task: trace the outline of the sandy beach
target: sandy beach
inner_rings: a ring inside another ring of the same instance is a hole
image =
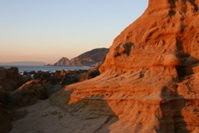
[[[106,116],[98,118],[92,119],[83,119],[73,116],[59,108],[59,107],[51,105],[48,100],[43,100],[31,106],[24,107],[17,110],[17,112],[27,112],[26,116],[20,119],[13,121],[13,128],[10,133],[57,133],[55,132],[64,133],[102,133],[109,132],[108,125],[110,124],[106,123],[106,122],[108,118]]]

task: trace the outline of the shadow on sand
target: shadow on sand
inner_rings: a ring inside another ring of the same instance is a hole
[[[54,95],[52,99],[51,97],[51,102],[56,105],[57,105],[62,108],[73,116],[78,117],[82,120],[85,121],[83,120],[90,121],[88,120],[94,121],[90,126],[91,128],[94,124],[96,128],[92,131],[93,133],[104,132],[110,132],[109,127],[118,120],[118,118],[112,110],[106,101],[103,100],[104,96],[102,95],[93,95],[90,97],[84,98],[74,103],[68,104],[70,100],[72,92],[74,91],[60,91],[59,93]],[[73,98],[77,98],[78,99],[80,97],[74,97],[73,95]],[[64,97],[63,96],[61,96],[59,95],[64,95]],[[90,127],[86,127],[84,128],[88,128]],[[66,99],[61,99],[63,98],[65,98]],[[75,128],[78,128],[78,124],[77,127]],[[60,100],[60,97],[63,97],[61,98]]]

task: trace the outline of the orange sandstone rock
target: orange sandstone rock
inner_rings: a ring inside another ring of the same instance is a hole
[[[176,133],[199,132],[199,66],[199,51],[199,0],[149,0],[149,6],[140,18],[130,25],[116,37],[104,62],[100,67],[101,75],[93,79],[82,82],[65,87],[65,89],[54,96],[52,101],[72,112],[76,109],[76,116],[84,115],[86,117],[94,114],[98,116],[105,115],[109,116],[113,115],[117,116],[118,120],[109,126],[110,132],[153,133]],[[106,108],[104,102],[97,102],[102,100],[106,102],[111,110]]]

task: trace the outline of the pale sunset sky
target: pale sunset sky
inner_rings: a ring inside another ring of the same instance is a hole
[[[53,64],[62,57],[67,57],[70,59],[95,48],[100,48],[104,47],[109,48],[112,44],[113,39],[126,27],[138,18],[144,11],[147,8],[148,0],[0,0],[0,62],[36,61],[41,62],[49,63]]]

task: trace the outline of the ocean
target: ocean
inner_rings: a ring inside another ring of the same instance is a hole
[[[38,72],[36,71],[52,72],[64,70],[68,71],[66,70],[87,70],[92,68],[94,67],[72,67],[56,66],[16,66],[12,65],[14,66],[8,65],[0,65],[0,67],[8,68],[13,67],[17,67],[19,69],[19,73],[22,74],[26,71],[27,72],[35,71]]]

